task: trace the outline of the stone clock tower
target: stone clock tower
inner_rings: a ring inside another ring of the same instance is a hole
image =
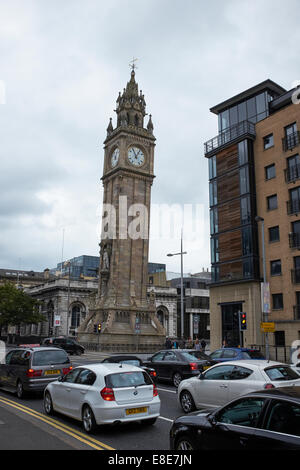
[[[79,340],[86,342],[100,342],[102,350],[109,349],[111,345],[124,345],[124,349],[135,350],[138,346],[140,350],[147,350],[147,345],[154,344],[160,348],[164,343],[165,330],[156,317],[154,293],[147,294],[148,268],[149,234],[151,188],[154,177],[154,156],[155,140],[151,115],[148,120],[147,127],[143,127],[146,114],[146,105],[144,97],[135,80],[135,71],[133,65],[130,80],[123,92],[118,95],[116,109],[117,123],[114,129],[111,118],[107,130],[107,136],[104,142],[104,160],[102,181],[104,189],[101,239],[100,249],[99,284],[97,301],[94,309],[79,329]],[[101,322],[101,334],[95,334],[93,328]]]

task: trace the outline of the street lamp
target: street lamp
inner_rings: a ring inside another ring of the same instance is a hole
[[[182,233],[181,235],[181,251],[178,253],[170,253],[166,255],[169,257],[180,255],[181,257],[181,337],[183,340],[184,336],[184,313],[183,294],[183,255],[186,254],[187,254],[187,252],[183,252],[183,246]]]
[[[261,239],[262,247],[263,269],[263,284],[264,282],[263,294],[265,291],[267,282],[266,275],[266,267],[265,246],[264,225],[264,218],[257,216],[256,215],[255,220],[257,223],[261,222]],[[265,340],[266,348],[266,355],[268,361],[269,359],[269,346],[268,333],[266,332]],[[264,311],[264,310],[268,310],[264,308],[265,303],[262,299],[262,312],[264,317],[264,321],[268,322],[268,311]]]
[[[67,338],[69,335],[69,317],[70,299],[70,276],[71,264],[70,260],[64,263],[64,266],[68,266],[68,292],[67,309]]]

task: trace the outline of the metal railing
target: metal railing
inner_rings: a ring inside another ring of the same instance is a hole
[[[293,308],[294,316],[294,320],[296,321],[300,320],[300,305],[294,305]]]
[[[292,199],[288,201],[287,202],[287,211],[288,215],[294,214],[298,214],[300,211],[300,199],[298,198],[296,199]]]
[[[207,154],[214,151],[223,146],[239,138],[244,135],[249,135],[255,137],[256,135],[255,126],[252,122],[245,120],[225,130],[215,137],[204,143],[204,153]]]
[[[292,232],[290,232],[289,235],[289,244],[290,248],[300,248],[300,233]]]
[[[292,182],[298,179],[300,179],[300,164],[296,164],[296,165],[289,167],[291,168],[286,168],[284,171],[285,175],[285,179],[287,183]]]
[[[300,132],[298,131],[294,132],[294,133],[284,137],[282,140],[282,144],[283,148],[284,151],[291,150],[300,144]]]
[[[300,284],[300,268],[295,268],[297,269],[292,269],[291,272],[291,276],[293,284]]]

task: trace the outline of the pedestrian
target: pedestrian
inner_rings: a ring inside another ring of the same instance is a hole
[[[167,337],[166,340],[165,345],[166,349],[171,349],[172,347],[172,343],[169,337]]]
[[[206,344],[205,340],[203,339],[202,338],[201,345],[202,351],[205,352]]]
[[[200,343],[198,338],[196,338],[195,343],[195,347],[194,345],[195,350],[198,350],[199,351],[201,347]]]

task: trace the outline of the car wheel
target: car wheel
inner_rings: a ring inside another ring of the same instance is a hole
[[[177,439],[175,446],[175,450],[180,450],[189,451],[196,450],[197,448],[197,446],[195,442],[190,436],[184,435]]]
[[[18,379],[17,386],[16,390],[17,396],[19,399],[24,398],[25,394],[25,393],[22,382],[19,380]]]
[[[84,430],[88,433],[89,433],[93,432],[96,428],[96,423],[92,409],[87,405],[85,405],[82,412],[82,419]]]
[[[53,405],[50,393],[48,392],[46,392],[44,398],[44,406],[45,412],[49,415],[53,415],[54,413]]]
[[[180,400],[181,406],[183,410],[185,413],[189,413],[195,410],[196,409],[194,401],[192,395],[187,391],[183,391],[180,396]]]
[[[173,381],[173,384],[177,389],[179,385],[182,380],[182,377],[180,373],[179,372],[175,372],[177,373],[174,373],[172,381]]]

